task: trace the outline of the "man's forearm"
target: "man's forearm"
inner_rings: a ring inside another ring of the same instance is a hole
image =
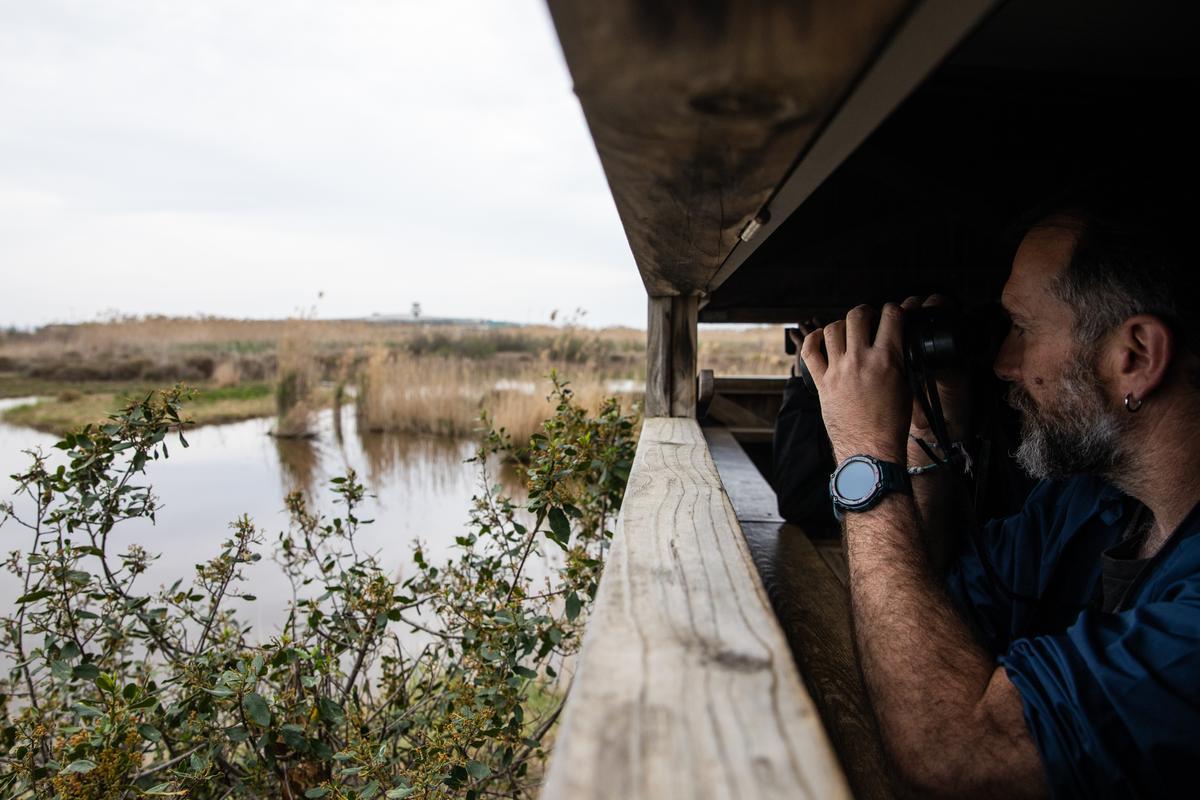
[[[970,762],[972,751],[985,746],[988,729],[980,723],[978,710],[996,670],[992,658],[977,645],[943,592],[918,541],[918,522],[913,502],[903,495],[891,495],[872,511],[846,516],[846,537],[855,633],[865,681],[886,742],[906,776],[927,788],[948,791],[979,789],[978,773]]]

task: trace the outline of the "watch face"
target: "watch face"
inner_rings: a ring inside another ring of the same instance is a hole
[[[846,462],[838,472],[835,478],[834,489],[843,502],[850,504],[858,503],[869,498],[879,485],[879,477],[876,468],[869,461],[852,459]]]

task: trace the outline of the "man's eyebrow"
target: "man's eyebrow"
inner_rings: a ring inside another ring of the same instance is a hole
[[[1024,319],[1028,317],[1020,308],[1020,304],[1012,302],[1012,299],[1002,296],[1000,302],[1001,307],[1010,318],[1018,319]]]

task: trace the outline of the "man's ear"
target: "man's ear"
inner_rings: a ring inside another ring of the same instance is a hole
[[[1143,314],[1130,317],[1116,330],[1113,344],[1116,360],[1116,385],[1122,395],[1131,395],[1134,400],[1142,401],[1159,388],[1166,378],[1175,353],[1174,336],[1169,327],[1158,317]]]

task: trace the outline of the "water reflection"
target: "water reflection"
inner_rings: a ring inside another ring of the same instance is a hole
[[[281,468],[280,473],[285,494],[295,491],[299,491],[312,499],[319,466],[319,456],[314,440],[307,437],[300,438],[292,437],[273,437]]]
[[[398,474],[420,472],[434,490],[438,491],[457,480],[465,467],[469,470],[474,468],[462,462],[474,454],[473,445],[467,442],[442,437],[401,435],[390,433],[362,431],[356,439],[364,457],[367,481],[371,484],[385,483]]]
[[[287,580],[269,557],[277,537],[288,525],[283,498],[293,488],[306,492],[313,507],[333,517],[341,512],[328,489],[330,480],[354,467],[369,492],[359,517],[375,521],[361,531],[357,541],[361,551],[378,553],[385,568],[400,576],[412,570],[411,547],[420,538],[429,558],[443,558],[469,519],[470,499],[480,485],[479,465],[463,462],[474,454],[474,441],[358,431],[353,414],[326,409],[318,417],[316,438],[290,441],[268,436],[272,421],[260,419],[201,428],[189,433],[190,449],[171,448],[171,459],[148,466],[148,477],[162,503],[157,526],[147,520],[131,521],[114,531],[112,545],[119,553],[135,542],[161,555],[146,575],[150,585],[169,584],[178,578],[191,579],[195,565],[214,556],[229,533],[229,522],[244,513],[250,515],[263,534],[262,559],[246,571],[258,600],[234,609],[266,637],[281,623],[290,592]],[[21,450],[38,447],[60,459],[61,453],[50,448],[57,438],[0,422],[0,477],[23,470],[29,462]],[[4,552],[29,545],[25,530],[11,523],[0,529],[0,545]],[[521,493],[516,470],[491,464],[492,483],[498,480],[508,493]],[[19,592],[14,575],[0,573],[0,602],[12,602]],[[0,478],[0,498],[9,499],[13,484]],[[0,409],[15,402],[0,401]]]

